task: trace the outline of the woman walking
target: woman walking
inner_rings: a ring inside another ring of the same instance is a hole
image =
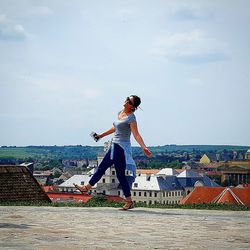
[[[100,139],[110,134],[114,133],[113,139],[112,139],[110,147],[99,166],[87,185],[79,186],[81,185],[74,184],[77,189],[82,192],[88,192],[101,178],[105,173],[106,170],[114,164],[115,169],[117,178],[121,185],[126,201],[125,205],[123,207],[124,210],[126,210],[134,208],[134,202],[132,201],[131,194],[130,190],[135,179],[136,175],[136,166],[134,161],[132,157],[132,152],[130,139],[131,131],[135,139],[143,150],[146,156],[152,157],[152,153],[150,151],[146,146],[141,136],[138,131],[136,118],[134,114],[135,110],[139,107],[141,101],[139,97],[135,95],[131,95],[130,97],[127,97],[123,106],[123,110],[119,112],[117,117],[113,124],[113,127],[106,131],[100,134],[96,134],[96,139]],[[130,176],[126,177],[125,172],[128,172]]]

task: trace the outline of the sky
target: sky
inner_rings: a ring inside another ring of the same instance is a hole
[[[182,145],[200,144],[215,145],[250,145],[250,56],[250,11],[250,1],[246,0],[115,0],[0,0],[0,145],[14,146],[43,145],[82,145],[99,146],[112,137],[108,136],[97,143],[88,135],[93,131],[100,133],[112,127],[118,113],[123,107],[125,98],[132,94],[140,96],[142,101],[141,108],[135,112],[139,131],[147,146],[175,144]],[[137,145],[133,137],[131,145]]]

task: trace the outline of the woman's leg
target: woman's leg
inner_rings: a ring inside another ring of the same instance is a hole
[[[98,167],[97,170],[91,178],[88,185],[92,186],[90,188],[96,184],[101,178],[105,173],[106,170],[113,164],[113,160],[110,159],[111,150],[109,149],[105,156],[104,157],[102,161]]]
[[[117,178],[121,184],[124,195],[126,198],[126,200],[132,201],[131,198],[130,186],[129,185],[125,175],[126,165],[126,163],[124,151],[118,144],[114,144],[114,164],[116,172]]]
[[[89,191],[92,187],[93,186],[97,183],[104,174],[107,169],[113,164],[113,162],[110,158],[110,150],[109,150],[104,157],[102,161],[98,167],[97,170],[91,178],[88,184],[86,185],[81,185],[83,186],[73,183],[73,184],[80,192],[84,193]]]
[[[131,191],[134,181],[135,181],[135,177],[133,176],[126,176],[127,181],[129,185]]]

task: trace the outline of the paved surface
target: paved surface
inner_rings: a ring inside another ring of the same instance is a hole
[[[163,209],[155,209],[137,208],[127,211],[123,211],[116,208],[91,208],[47,207],[0,207],[0,249],[61,249],[59,250],[68,249],[140,249],[250,249],[250,212],[217,211],[205,210]]]

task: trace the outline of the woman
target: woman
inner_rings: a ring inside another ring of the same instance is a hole
[[[135,163],[132,157],[132,153],[130,140],[131,130],[135,139],[143,150],[146,156],[152,157],[152,153],[150,151],[146,146],[143,140],[138,131],[137,125],[136,118],[134,114],[135,110],[140,106],[141,101],[139,97],[135,95],[131,95],[130,97],[127,97],[123,106],[123,110],[118,113],[118,117],[113,124],[113,127],[101,134],[96,135],[97,139],[99,139],[111,134],[114,133],[114,136],[111,143],[110,147],[99,166],[87,185],[79,186],[81,185],[74,184],[76,188],[82,192],[88,192],[101,178],[109,167],[114,164],[115,169],[117,177],[121,185],[126,201],[125,205],[123,207],[124,210],[130,209],[134,208],[134,202],[132,201],[131,194],[130,190],[133,182],[136,176],[136,168]],[[131,173],[129,177],[126,177],[125,172]],[[127,181],[130,180],[130,183]]]

